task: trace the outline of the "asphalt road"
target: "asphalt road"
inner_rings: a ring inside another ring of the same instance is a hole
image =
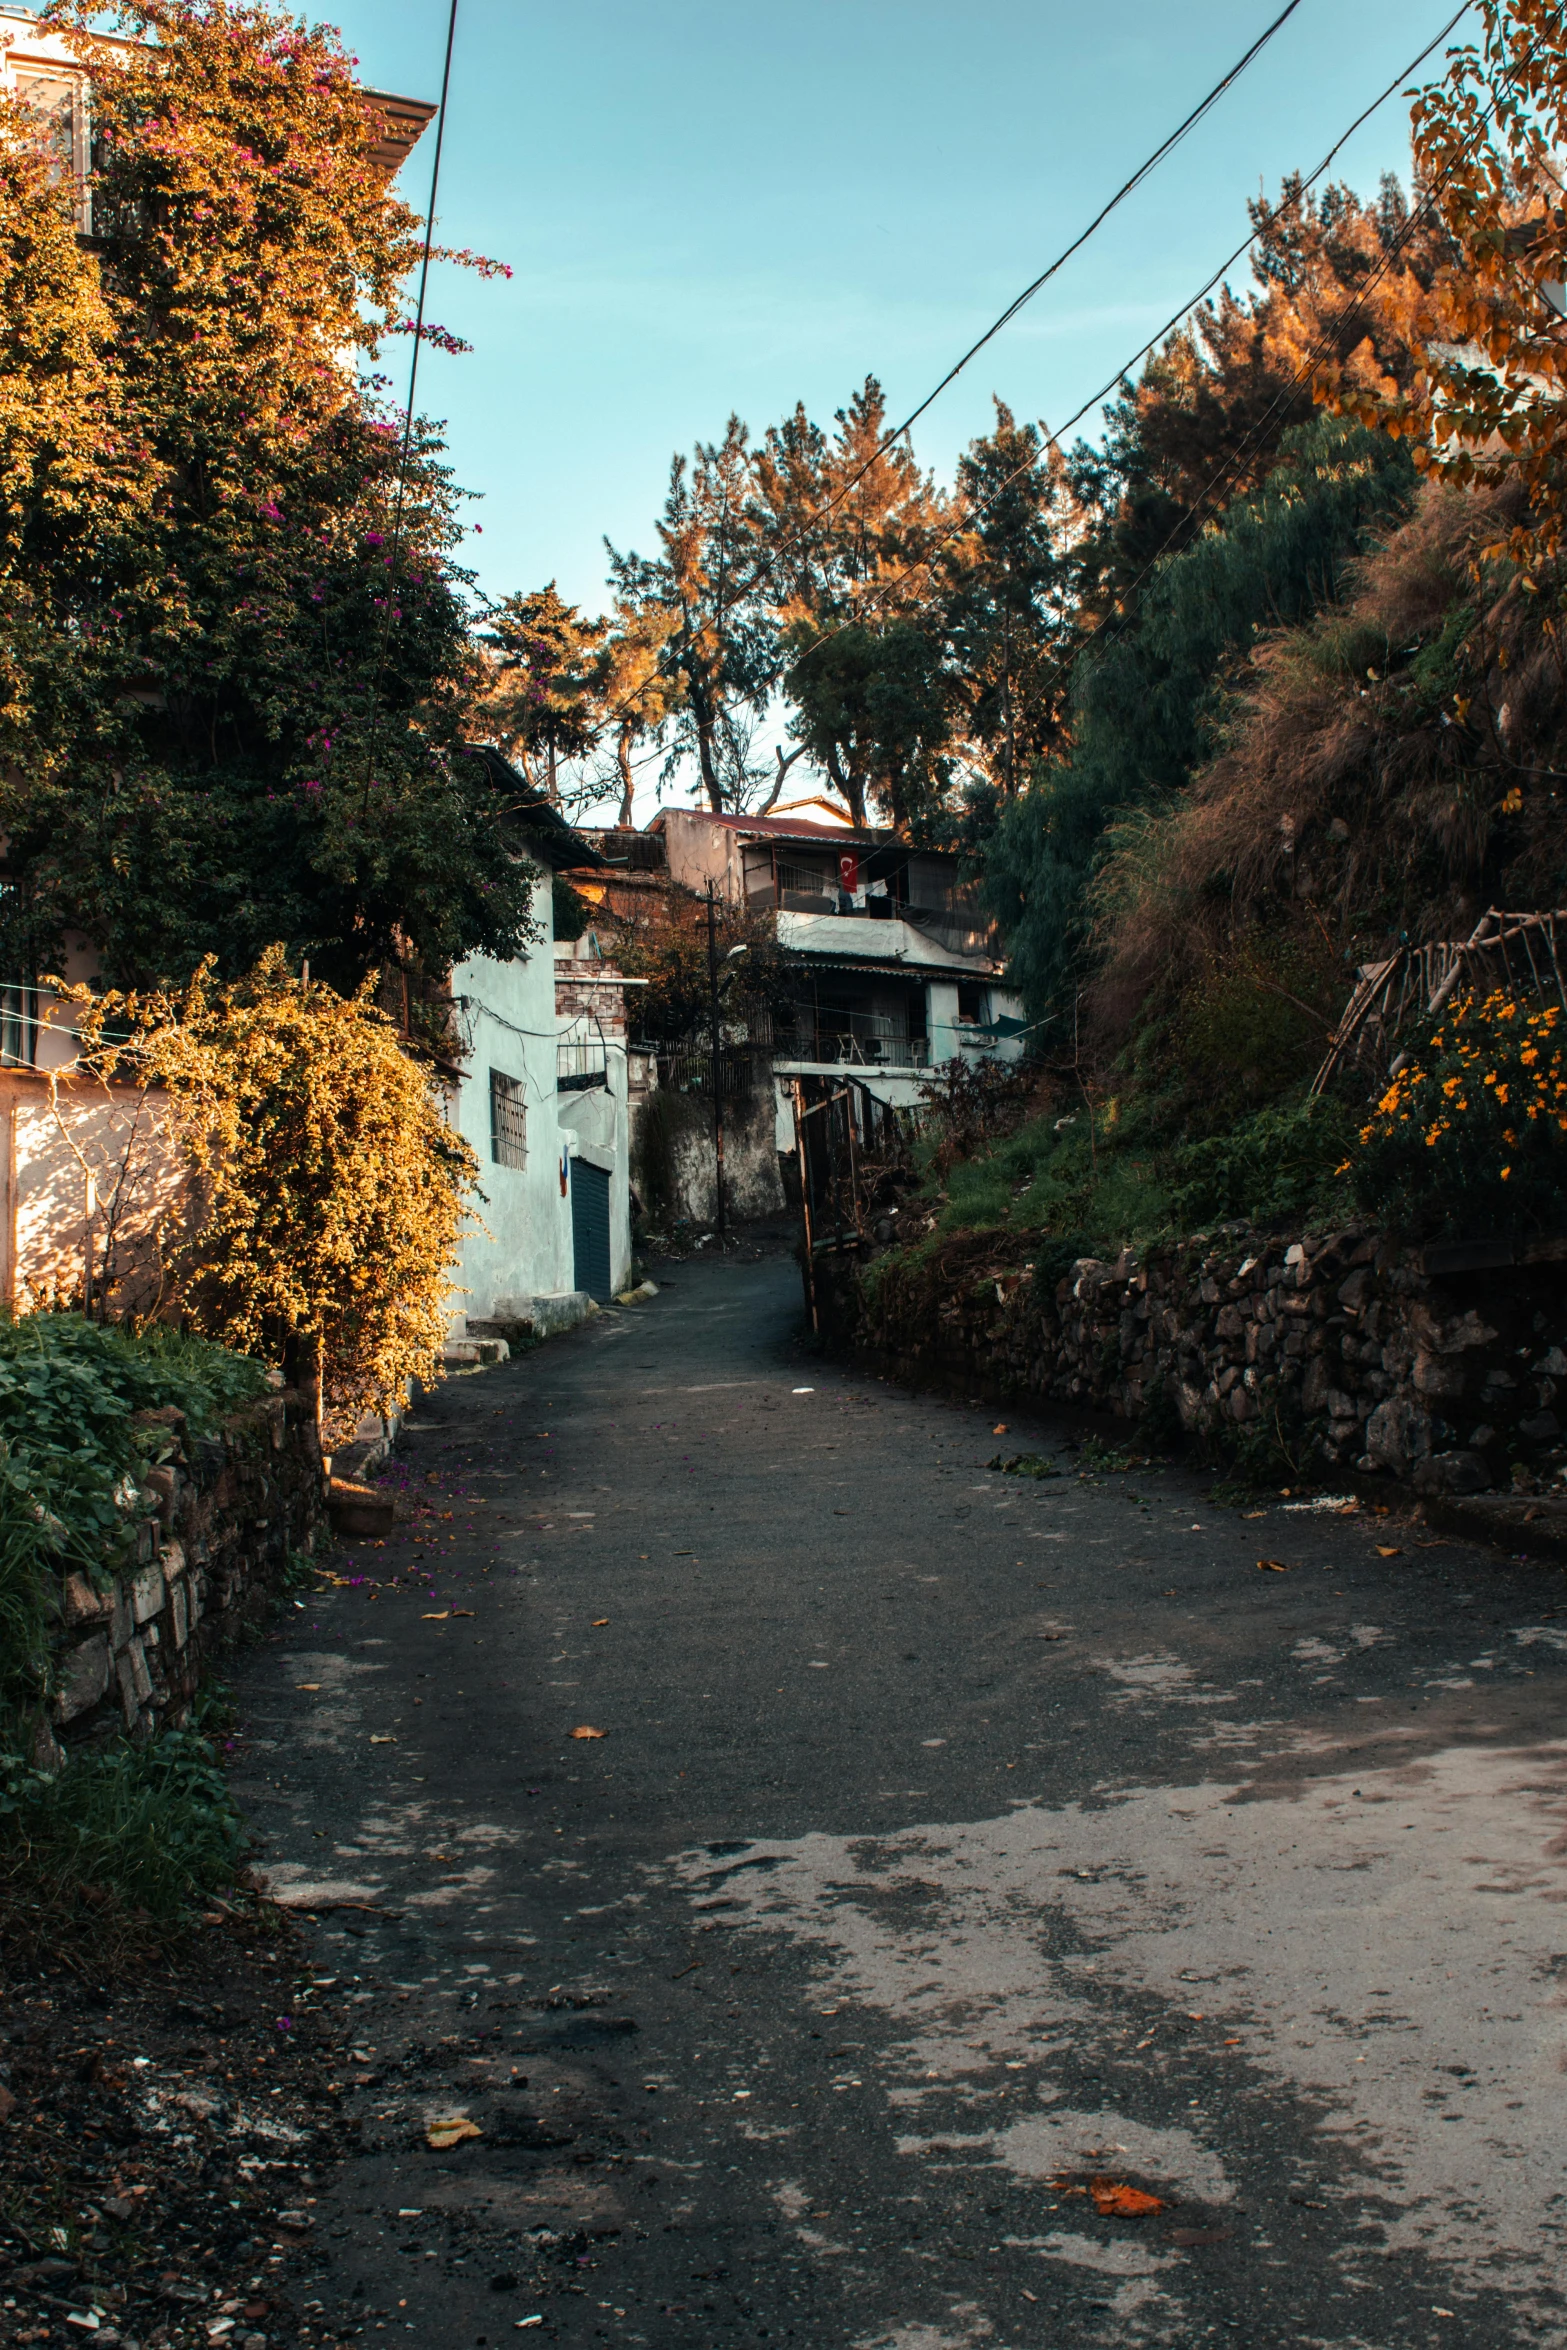
[[[359,2156],[320,2191],[292,2290],[343,2328],[430,2344],[799,2342],[832,2350],[1076,2350],[1076,2345],[1567,2345],[1562,2255],[1567,1988],[1564,1570],[1432,1540],[1364,1512],[1219,1506],[1185,1469],[1083,1473],[1061,1430],[902,1391],[812,1360],[800,1342],[794,1265],[683,1263],[661,1294],[494,1372],[451,1380],[423,1410],[398,1473],[420,1514],[385,1547],[363,1546],[245,1669],[246,1793],[280,1897],[312,1915],[325,2001],[357,1999]],[[1019,1448],[1058,1455],[1066,1474],[1040,1482],[985,1467]],[[480,2133],[431,2147],[441,2118]]]

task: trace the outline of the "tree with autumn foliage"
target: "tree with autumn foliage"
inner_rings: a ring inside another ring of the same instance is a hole
[[[9,591],[26,624],[7,632],[8,689],[0,710],[0,828],[9,836],[6,962],[40,968],[72,929],[97,943],[111,975],[178,979],[211,950],[238,971],[276,939],[346,985],[388,957],[432,969],[476,948],[505,954],[528,937],[529,880],[494,819],[484,769],[463,750],[478,668],[466,611],[457,499],[429,428],[415,426],[405,471],[400,423],[343,362],[407,327],[401,292],[419,251],[418,220],[388,187],[371,154],[381,126],[337,38],[255,0],[128,0],[113,19],[128,44],[103,43],[103,12],[85,0],[57,0],[44,21],[72,38],[91,81],[97,138],[92,250],[70,235],[69,198],[18,144],[0,176],[0,277],[33,290],[25,339],[8,304],[9,355],[79,415],[68,449],[49,453],[5,549]],[[12,476],[26,461],[25,396],[1,417]]]
[[[673,759],[694,758],[703,795],[715,813],[747,805],[757,785],[750,751],[755,727],[766,708],[777,675],[776,643],[761,591],[769,556],[755,529],[752,508],[753,467],[747,428],[731,415],[721,441],[699,444],[692,458],[676,455],[657,531],[660,553],[650,557],[609,548],[611,585],[622,607],[661,613],[666,635],[659,666],[679,684],[670,712]]]
[[[870,376],[824,432],[800,407],[767,434],[755,460],[752,526],[768,564],[764,592],[779,645],[782,690],[794,708],[794,732],[804,753],[823,771],[855,824],[866,824],[873,797],[901,825],[917,820],[940,790],[947,723],[939,628],[932,628],[935,582],[931,558],[951,518],[947,506],[902,439],[885,446],[888,422],[883,388]]]
[[[561,800],[560,765],[581,757],[596,740],[595,684],[597,655],[607,631],[605,622],[586,619],[575,605],[564,602],[552,580],[543,590],[509,596],[494,608],[483,636],[493,664],[494,682],[481,707],[480,722],[553,805]]]
[[[1535,566],[1556,563],[1567,535],[1567,220],[1561,176],[1567,147],[1567,11],[1558,0],[1481,0],[1482,38],[1454,51],[1447,76],[1418,93],[1412,115],[1412,144],[1428,207],[1441,224],[1450,258],[1424,290],[1413,321],[1422,361],[1412,383],[1392,385],[1359,379],[1342,366],[1319,370],[1318,397],[1410,441],[1414,463],[1430,480],[1454,487],[1504,491],[1522,502],[1506,543],[1528,590],[1538,590]]]

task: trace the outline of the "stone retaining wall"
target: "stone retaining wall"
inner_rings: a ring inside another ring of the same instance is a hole
[[[1147,1420],[1155,1433],[1278,1445],[1282,1457],[1330,1471],[1384,1472],[1428,1493],[1547,1488],[1567,1467],[1557,1404],[1567,1382],[1567,1265],[1558,1258],[1461,1270],[1463,1251],[1446,1251],[1447,1270],[1366,1230],[1290,1238],[1230,1225],[1217,1234],[1107,1262],[1080,1259],[1061,1280],[1039,1280],[1024,1243],[1010,1236],[966,1235],[926,1258],[825,1256],[816,1263],[817,1302],[824,1339],[908,1381]]]
[[[325,1522],[321,1455],[313,1411],[304,1396],[283,1391],[237,1413],[217,1435],[191,1437],[176,1406],[138,1415],[139,1427],[168,1430],[162,1459],[143,1472],[134,1560],[100,1590],[80,1573],[66,1577],[56,1648],[52,1725],[69,1743],[123,1729],[139,1739],[183,1720],[212,1661],[263,1616],[286,1582],[290,1554],[310,1553]]]

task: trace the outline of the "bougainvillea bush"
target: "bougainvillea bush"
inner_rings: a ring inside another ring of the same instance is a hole
[[[253,0],[146,0],[106,13],[91,0],[57,0],[43,20],[75,43],[92,83],[95,159],[90,244],[20,107],[0,120],[0,814],[10,866],[0,939],[5,968],[57,969],[64,935],[85,931],[114,979],[141,985],[184,980],[209,951],[235,975],[277,940],[343,987],[391,958],[430,968],[477,948],[507,954],[529,937],[529,891],[482,764],[463,752],[478,665],[459,550],[466,526],[433,430],[417,422],[403,466],[403,417],[365,364],[408,326],[404,293],[421,248],[420,225],[374,160],[383,122],[336,36]]]

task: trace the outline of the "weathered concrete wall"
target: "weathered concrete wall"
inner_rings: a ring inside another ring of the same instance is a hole
[[[925,1260],[820,1258],[816,1293],[824,1337],[909,1381],[1088,1409],[1209,1437],[1276,1436],[1285,1451],[1329,1470],[1386,1471],[1424,1492],[1473,1492],[1511,1484],[1534,1490],[1567,1473],[1567,1450],[1556,1406],[1567,1383],[1567,1263],[1553,1259],[1481,1271],[1431,1273],[1420,1256],[1365,1230],[1291,1239],[1233,1226],[1216,1235],[1108,1263],[1080,1259],[1063,1280],[1040,1282],[1020,1240],[976,1234]]]
[[[647,1218],[653,1223],[681,1221],[711,1226],[716,1210],[712,1105],[708,1096],[661,1087],[649,1094],[639,1113],[633,1151],[633,1177]],[[724,1138],[726,1211],[732,1221],[777,1214],[785,1205],[776,1134],[776,1096],[770,1075],[762,1075],[750,1094],[725,1102]]]
[[[138,1416],[142,1427],[167,1430],[166,1456],[143,1472],[135,1559],[100,1590],[79,1573],[65,1579],[57,1645],[53,1723],[70,1743],[118,1728],[140,1738],[184,1718],[206,1672],[264,1614],[285,1583],[291,1553],[310,1553],[324,1525],[321,1453],[311,1408],[304,1397],[285,1391],[246,1408],[212,1437],[191,1437],[176,1407]]]

